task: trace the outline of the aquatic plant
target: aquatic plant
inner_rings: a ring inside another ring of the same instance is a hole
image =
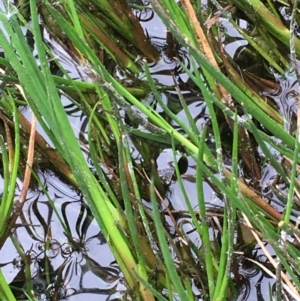
[[[209,18],[199,2],[156,0],[149,1],[168,29],[167,37],[169,48],[163,50],[189,77],[189,89],[202,94],[211,120],[200,130],[187,105],[182,82],[174,77],[174,87],[164,87],[155,82],[148,64],[159,59],[159,51],[146,36],[125,1],[79,1],[55,2],[31,0],[16,6],[8,1],[0,14],[0,43],[4,55],[0,60],[2,85],[0,146],[2,155],[4,184],[0,209],[0,244],[2,248],[9,235],[26,266],[26,293],[32,299],[36,298],[30,280],[30,259],[18,244],[13,231],[25,202],[29,187],[43,186],[35,174],[43,162],[80,191],[116,259],[125,279],[129,294],[133,300],[196,300],[230,300],[237,296],[243,284],[239,270],[238,256],[255,263],[275,279],[277,299],[284,291],[299,301],[299,252],[296,243],[287,239],[287,233],[298,240],[297,220],[293,212],[298,196],[298,181],[299,113],[296,119],[296,132],[291,120],[286,120],[274,103],[262,96],[267,84],[276,84],[267,77],[283,75],[292,67],[297,75],[296,57],[300,52],[295,26],[299,11],[287,3],[282,4],[290,14],[290,19],[283,20],[279,7],[268,1],[234,1],[226,6],[215,1],[208,2],[214,17]],[[185,211],[173,210],[172,205],[165,202],[168,185],[161,175],[155,162],[163,148],[172,149],[174,160],[174,172],[171,177],[178,182],[183,196]],[[258,190],[262,172],[261,158],[265,159],[278,176],[280,183],[288,186],[287,195],[275,186],[273,191],[281,201],[282,212],[267,203]],[[75,135],[61,100],[62,94],[88,117],[87,140],[84,149],[93,163],[91,168]],[[225,20],[249,43],[243,50],[243,57],[230,57],[223,45],[229,34],[222,32]],[[82,75],[82,79],[72,79],[54,49],[46,42],[41,28],[47,31],[69,56]],[[193,179],[196,183],[197,200],[192,200],[184,184],[187,156],[196,163]],[[209,207],[204,195],[204,183],[210,183],[223,204],[221,217]],[[162,98],[161,91],[175,89],[187,121],[180,120],[177,109],[168,107]],[[257,260],[245,257],[253,251],[254,241],[259,244],[274,267],[268,269]],[[85,251],[81,244],[72,240],[67,222],[56,213],[75,250]],[[155,101],[164,111],[159,115],[151,105],[136,98],[153,94]],[[131,86],[117,79],[111,71],[111,64],[122,69]],[[1,299],[15,300],[9,287],[5,281],[0,290]],[[188,51],[189,64],[185,65],[179,58],[175,44]],[[20,198],[15,202],[15,192],[18,176],[24,181]],[[51,148],[36,130],[37,120],[52,143]],[[32,123],[28,122],[20,109],[23,105],[32,110]],[[276,255],[277,263],[263,246],[263,240],[271,245]],[[31,46],[21,30],[25,26],[35,42]],[[198,236],[193,242],[185,228],[187,224]],[[237,21],[245,17],[250,28],[244,29]],[[131,144],[139,152],[139,161],[132,157]],[[230,133],[229,146],[222,137],[224,129]],[[230,153],[230,164],[224,164],[225,151]],[[137,9],[146,9],[143,5],[131,4]],[[46,248],[50,248],[46,233],[44,237]],[[249,175],[250,180],[244,181],[243,172]],[[52,73],[52,62],[59,73]],[[280,163],[277,157],[284,158],[285,166]],[[140,71],[144,73],[143,79],[136,76]],[[254,63],[258,65],[255,71],[250,68]],[[22,161],[26,162],[24,168],[19,168]],[[290,51],[291,61],[285,59]],[[245,166],[242,172],[239,159]]]

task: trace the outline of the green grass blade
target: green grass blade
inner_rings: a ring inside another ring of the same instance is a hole
[[[0,296],[1,300],[14,301],[16,301],[16,299],[13,294],[3,274],[1,268],[0,270],[0,284],[1,282],[0,289]]]
[[[206,208],[204,195],[203,184],[203,168],[204,164],[203,160],[205,139],[206,137],[206,132],[204,128],[200,137],[199,146],[199,151],[197,157],[196,181],[197,185],[197,191],[198,205],[200,213],[201,224],[202,232],[202,245],[204,250],[204,254],[205,264],[208,281],[209,293],[210,299],[211,301],[215,292],[215,287],[216,281],[214,273],[213,260],[212,261],[213,256],[212,251],[210,247],[210,241],[209,228],[207,224],[206,217]]]
[[[167,270],[169,276],[172,282],[172,284],[179,296],[180,300],[188,300],[188,298],[184,287],[182,283],[182,280],[178,274],[175,266],[174,261],[170,252],[169,247],[165,234],[164,227],[161,221],[161,218],[154,189],[153,181],[151,181],[150,192],[151,196],[151,200],[153,211],[153,218],[161,250]]]

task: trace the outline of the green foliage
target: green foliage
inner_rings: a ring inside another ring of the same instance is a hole
[[[231,273],[234,251],[238,246],[234,239],[241,213],[273,248],[277,257],[293,282],[291,289],[300,290],[298,278],[299,262],[294,259],[299,257],[299,249],[285,240],[283,247],[277,245],[283,229],[295,234],[291,221],[294,194],[297,189],[296,164],[290,169],[283,168],[270,150],[274,147],[280,154],[298,163],[299,141],[285,129],[280,114],[263,100],[257,92],[241,79],[234,64],[213,41],[216,35],[205,45],[206,35],[194,15],[194,10],[186,0],[181,8],[175,1],[152,0],[151,4],[177,41],[190,51],[191,70],[182,65],[197,89],[201,91],[209,112],[211,124],[200,131],[178,87],[176,86],[182,108],[187,117],[188,123],[184,123],[163,101],[159,90],[150,73],[147,60],[137,65],[127,50],[116,56],[114,50],[115,37],[111,37],[111,49],[106,42],[108,25],[116,29],[120,21],[129,29],[137,29],[130,18],[119,19],[108,1],[93,1],[94,6],[103,8],[99,15],[84,11],[84,2],[68,1],[58,5],[45,1],[38,3],[34,0],[29,0],[31,23],[27,23],[12,4],[7,3],[7,11],[16,10],[16,14],[0,13],[1,28],[0,33],[1,46],[5,54],[5,59],[0,59],[1,66],[14,71],[2,77],[13,84],[6,86],[0,102],[5,117],[1,117],[7,127],[10,123],[4,118],[14,118],[14,141],[9,141],[9,135],[0,138],[3,167],[4,184],[0,210],[0,241],[2,246],[6,238],[4,226],[13,214],[14,192],[19,171],[20,147],[20,128],[24,128],[17,107],[20,102],[29,106],[56,149],[55,162],[59,162],[59,172],[82,192],[123,273],[129,292],[134,300],[194,300],[192,280],[200,286],[205,300],[231,300],[238,296]],[[197,193],[197,211],[193,206],[185,187],[179,166],[175,163],[175,175],[180,187],[190,220],[201,241],[201,247],[191,241],[168,207],[164,203],[165,190],[154,161],[157,156],[152,154],[151,145],[154,141],[159,148],[170,147],[176,163],[178,146],[197,163],[195,177]],[[255,175],[260,175],[260,168],[255,160],[250,144],[249,132],[253,136],[264,155],[290,189],[283,216],[269,205],[239,178],[238,167],[239,157],[257,167]],[[60,78],[51,74],[49,59],[57,60],[42,38],[38,12],[45,18],[45,12],[49,13],[49,21],[54,22],[57,31],[66,35],[71,56],[93,83],[70,79],[63,67],[57,62],[65,78]],[[168,119],[160,115],[150,106],[137,99],[131,91],[140,92],[126,87],[111,75],[104,62],[100,60],[94,43],[99,44],[121,65],[133,73],[139,72],[141,68],[145,71],[148,88],[162,108]],[[244,7],[250,21],[259,19],[265,27],[260,32],[264,38],[271,37],[274,44],[278,36],[288,46],[292,35],[274,15],[275,7],[268,8],[259,1],[237,1],[236,6],[240,9]],[[73,103],[89,117],[88,130],[88,149],[95,168],[94,174],[86,162],[61,101],[60,90],[68,94]],[[220,232],[222,244],[213,236],[204,193],[204,182],[209,182],[224,201],[224,207]],[[287,63],[278,52],[271,55],[243,32],[244,37],[265,61],[279,72],[284,73]],[[231,168],[224,167],[221,115],[233,136],[231,151]],[[15,300],[0,270],[1,286],[0,299]],[[37,56],[35,57],[21,30],[24,25],[30,30],[34,38]],[[111,160],[115,163],[116,174],[113,180],[105,174],[101,167]],[[143,162],[139,165],[131,156],[130,141],[135,141]],[[144,47],[137,42],[139,36],[126,35],[126,31],[121,33],[146,56]],[[113,14],[106,25],[98,18],[108,11]],[[171,236],[165,215],[169,217],[177,237]],[[207,145],[206,140],[209,130],[215,142],[213,147]],[[126,124],[118,109],[123,109],[130,121]],[[157,52],[154,48],[148,60],[157,60]],[[299,41],[295,38],[295,52],[299,54]],[[143,199],[150,201],[151,209],[143,204]],[[237,27],[232,14],[227,17]],[[27,295],[34,298],[29,285]],[[176,129],[167,119],[178,125],[180,130]],[[282,141],[279,146],[271,135]],[[212,28],[211,34],[218,28]],[[281,221],[280,228],[276,226]]]

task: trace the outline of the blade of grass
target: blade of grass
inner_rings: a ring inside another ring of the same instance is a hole
[[[164,227],[162,223],[156,197],[154,190],[154,184],[151,179],[150,188],[151,201],[153,212],[153,217],[156,231],[160,245],[161,250],[167,270],[168,275],[171,280],[173,288],[178,294],[180,300],[188,300],[186,292],[181,279],[177,272],[171,252],[170,252],[168,243],[166,239],[164,231]]]
[[[13,294],[3,274],[1,268],[0,270],[0,284],[1,282],[0,289],[0,296],[1,300],[14,301],[16,301],[16,299]]]
[[[6,169],[6,174],[7,178],[4,181],[4,193],[5,199],[2,198],[0,209],[1,218],[0,221],[0,238],[5,233],[7,226],[8,221],[11,215],[11,211],[12,211],[15,194],[15,188],[16,186],[19,167],[20,151],[20,133],[18,117],[16,105],[15,107],[12,97],[10,96],[11,101],[13,107],[15,126],[15,132],[14,151],[12,159],[7,157],[7,153],[5,149],[3,149],[7,147],[4,145],[2,145],[3,156],[4,164],[4,172]],[[3,142],[2,138],[1,140],[2,144]],[[10,143],[8,140],[8,145]],[[7,125],[4,127],[8,127]],[[9,150],[12,151],[12,149]]]
[[[150,0],[157,14],[161,17],[163,21],[182,45],[190,50],[190,54],[197,62],[201,66],[209,71],[215,80],[219,82],[222,86],[226,87],[226,89],[236,101],[240,103],[253,117],[254,115],[256,119],[285,143],[291,147],[294,147],[295,139],[291,135],[287,135],[286,131],[280,126],[274,123],[270,117],[256,106],[250,98],[246,95],[227,78],[219,71],[213,66],[209,63],[203,54],[198,48],[194,46],[193,41],[189,40],[188,37],[182,29],[178,27],[174,21],[174,16],[164,10],[158,9],[162,6],[159,5],[160,0]],[[177,7],[178,11],[181,10]]]
[[[211,301],[213,297],[215,292],[215,287],[216,281],[213,269],[213,264],[212,260],[213,256],[210,246],[209,228],[206,221],[206,208],[204,195],[203,184],[203,168],[204,163],[203,159],[204,153],[204,147],[206,135],[205,129],[200,136],[199,145],[199,151],[197,155],[197,165],[196,172],[197,194],[198,204],[200,215],[201,224],[202,232],[202,245],[204,249],[204,257],[206,270],[208,281],[209,293],[210,299]]]
[[[227,198],[226,205],[224,212],[224,216],[222,244],[220,260],[220,269],[218,275],[214,300],[218,301],[225,300],[226,296],[226,292],[230,278],[230,271],[232,262],[232,258],[234,239],[236,216],[236,208],[231,203],[229,198]],[[233,133],[234,134],[233,138],[232,159],[232,177],[230,181],[231,185],[232,192],[238,197],[237,173],[238,175],[238,129],[237,114],[236,112],[235,117]]]
[[[133,166],[126,135],[122,134],[122,140],[120,144],[119,153],[120,177],[122,191],[122,195],[124,199],[125,210],[127,218],[129,229],[130,235],[133,245],[137,259],[138,265],[138,273],[140,277],[147,281],[148,278],[146,270],[145,259],[141,248],[141,244],[137,230],[137,222],[138,216],[133,212],[132,198],[139,196],[139,194],[135,176],[134,175]],[[143,286],[139,289],[142,293],[143,300],[154,300],[154,296]],[[131,195],[129,190],[128,183],[132,184],[133,191],[133,195]]]
[[[134,276],[132,268],[135,264],[130,251],[123,239],[120,231],[116,224],[122,225],[122,219],[114,207],[109,202],[106,195],[100,188],[87,166],[65,113],[49,70],[47,59],[44,53],[44,48],[40,33],[40,29],[37,14],[36,3],[31,0],[31,13],[33,21],[33,32],[36,42],[37,50],[39,55],[41,72],[37,72],[33,71],[31,77],[27,75],[26,70],[32,70],[36,69],[26,65],[32,65],[37,66],[36,62],[31,53],[28,53],[32,60],[28,59],[26,50],[22,52],[22,49],[26,48],[26,42],[23,37],[14,16],[11,17],[10,23],[5,19],[5,14],[0,14],[0,18],[3,23],[11,34],[11,46],[5,38],[2,44],[7,56],[11,58],[12,65],[19,76],[21,84],[26,87],[26,93],[31,106],[38,109],[40,111],[56,137],[59,137],[56,146],[70,164],[78,181],[81,185],[82,190],[88,201],[98,222],[102,227],[107,237],[113,246],[119,246],[118,249],[123,253],[116,253],[116,258],[124,269],[124,274],[130,286],[133,288],[135,284],[133,280]],[[19,58],[15,53],[13,46],[18,47],[19,53]],[[99,212],[103,212],[103,208],[106,208],[105,213],[100,217]],[[38,86],[41,93],[37,93],[36,86]],[[20,41],[25,41],[22,47]],[[62,132],[61,125],[65,126]],[[10,24],[13,24],[14,30],[12,28]],[[0,35],[4,35],[1,30]],[[92,201],[97,199],[97,203]],[[24,63],[24,67],[20,62]]]

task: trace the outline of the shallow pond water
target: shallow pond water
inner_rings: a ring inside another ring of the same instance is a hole
[[[67,185],[56,175],[49,171],[39,171],[39,177],[45,187],[34,190],[29,193],[22,214],[19,218],[15,236],[26,255],[30,260],[30,265],[34,291],[39,300],[69,300],[73,301],[85,299],[94,300],[125,300],[126,290],[121,273],[98,226],[93,218],[80,193]],[[173,77],[166,72],[176,69],[176,81],[188,82],[188,75],[181,70],[176,62],[169,60],[164,54],[164,48],[166,44],[166,29],[158,17],[149,10],[144,17],[147,22],[141,22],[153,42],[161,51],[162,57],[158,64],[150,68],[153,78],[162,84],[169,86],[173,85]],[[273,286],[274,282],[255,266],[237,256],[238,273],[242,276],[240,294],[237,300],[249,301],[256,300],[268,300],[269,285]],[[0,265],[9,283],[16,288],[15,293],[19,298],[23,298],[22,292],[25,282],[25,267],[11,239],[9,238],[0,252]],[[294,113],[295,102],[294,98],[297,88],[293,76],[283,78],[277,77],[278,91],[264,90],[264,94],[272,98],[287,121],[287,128],[291,129],[289,121]],[[185,95],[190,110],[194,118],[197,118],[197,126],[201,129],[209,119],[205,103],[198,93],[186,91]],[[86,117],[76,110],[66,98],[62,97],[65,107],[78,138],[82,141],[84,150],[87,123]],[[185,186],[192,204],[196,209],[197,203],[197,197],[195,183],[195,162],[188,157],[188,168],[183,177]],[[183,200],[182,194],[177,182],[173,180],[169,188],[165,201],[171,203],[174,211],[183,212],[187,210]],[[80,71],[58,45],[54,44],[62,64],[68,69],[72,78],[80,78]],[[157,159],[158,169],[166,172],[174,163],[172,149],[165,149]],[[174,91],[168,91],[162,95],[163,99],[178,115],[183,120],[187,120],[183,110],[176,108],[176,104],[179,100]],[[204,188],[208,207],[213,208],[222,207],[222,202],[206,182]],[[268,189],[276,177],[270,168],[266,164],[261,182],[266,197],[272,192]],[[200,238],[192,230],[190,218],[183,218],[178,220],[178,224],[184,224],[184,228],[190,239],[200,248],[201,244]],[[227,50],[233,57],[240,46],[247,43],[241,39],[237,44],[227,44]],[[261,262],[265,261],[259,248],[254,248],[252,255]],[[188,64],[188,53],[186,49],[179,49],[183,63]],[[236,37],[237,33],[224,23],[228,28],[228,36]],[[24,111],[25,116],[30,116],[30,111]],[[16,200],[20,192],[16,191]],[[138,76],[143,79],[144,74]],[[215,142],[211,136],[211,143]],[[147,14],[153,15],[151,19]],[[178,154],[178,160],[182,154]],[[157,107],[159,113],[161,108]],[[42,133],[40,126],[38,130]],[[199,301],[201,296],[199,291]]]

